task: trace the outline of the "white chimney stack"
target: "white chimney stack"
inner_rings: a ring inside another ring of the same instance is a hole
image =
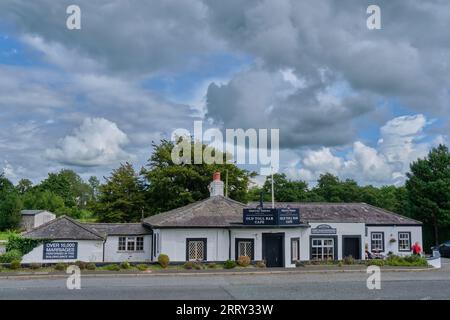
[[[213,176],[213,181],[209,184],[210,197],[217,196],[224,196],[224,184],[221,180],[220,172],[215,172]]]

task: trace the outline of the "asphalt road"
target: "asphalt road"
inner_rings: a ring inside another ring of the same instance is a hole
[[[81,278],[81,290],[67,290],[65,279],[0,280],[0,299],[152,299],[222,299],[226,300],[239,299],[416,299],[450,299],[450,259],[445,259],[442,270],[437,270],[417,272],[381,272],[381,290],[368,290],[366,284],[367,274],[358,272],[354,273],[294,274],[260,275],[196,276],[157,276],[135,277]]]

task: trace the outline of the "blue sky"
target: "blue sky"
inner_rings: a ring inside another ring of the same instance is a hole
[[[170,137],[171,132],[179,127],[191,130],[194,120],[203,120],[206,126],[220,129],[255,128],[280,129],[280,170],[293,179],[303,179],[312,184],[322,172],[331,172],[342,178],[352,178],[363,184],[402,184],[411,161],[423,156],[437,143],[448,143],[449,128],[450,42],[443,36],[450,25],[450,6],[433,0],[426,7],[413,4],[406,9],[396,2],[380,1],[383,19],[382,30],[368,30],[365,25],[365,2],[344,1],[338,9],[328,0],[321,5],[288,0],[231,2],[225,3],[194,0],[189,3],[181,1],[155,1],[150,4],[132,0],[127,6],[118,0],[96,4],[82,0],[76,1],[82,11],[82,30],[66,30],[65,25],[67,1],[41,0],[37,2],[4,0],[0,5],[0,170],[15,183],[23,177],[38,182],[50,172],[70,167],[86,178],[93,174],[101,178],[124,161],[130,161],[137,167],[144,165],[151,153],[151,142]],[[420,17],[420,26],[410,23]]]

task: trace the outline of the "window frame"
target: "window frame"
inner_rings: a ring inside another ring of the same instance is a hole
[[[411,232],[407,231],[399,231],[397,237],[398,235],[398,251],[401,252],[410,252],[411,250],[412,241],[411,238]],[[408,234],[408,248],[406,249],[401,249],[400,246],[400,234]]]
[[[333,240],[333,247],[332,245],[333,251],[333,260],[338,260],[338,253],[339,255],[338,248],[338,236],[336,235],[313,235],[315,236],[310,236],[310,247],[309,245],[310,253],[310,260],[313,261],[313,244],[314,240]],[[322,247],[322,258],[323,256],[323,250],[324,246],[322,241],[321,249]],[[330,245],[326,247],[330,248]],[[323,259],[319,261],[324,261]]]
[[[197,241],[201,241],[204,243],[203,247],[204,251],[203,253],[204,259],[200,261],[207,262],[207,238],[186,238],[186,261],[198,261],[200,260],[190,260],[189,257],[189,242]]]
[[[371,251],[372,253],[374,249],[373,244],[374,238],[373,240],[373,235],[376,234],[381,234],[381,245],[382,247],[380,251],[377,252],[385,252],[385,239],[384,232],[382,231],[373,231],[370,233],[370,237]]]
[[[252,245],[251,251],[251,255],[250,259],[253,261],[255,260],[254,256],[255,250],[255,246],[254,248],[255,242],[253,238],[235,238],[235,259],[237,260],[239,257],[239,243],[242,242],[251,242],[251,247]]]
[[[133,235],[128,236],[124,235],[126,236],[119,236],[118,239],[118,252],[144,252],[145,250],[144,240],[144,236],[131,236]],[[142,238],[142,250],[138,250],[137,247],[138,238]],[[126,241],[122,244],[124,245],[124,249],[121,249],[121,240],[125,240]],[[129,248],[129,244],[130,244],[133,243],[133,248],[135,249],[131,250]]]
[[[298,237],[294,238],[291,238],[291,248],[290,252],[291,254],[291,263],[294,264],[298,261],[300,261],[300,238]],[[296,242],[297,242],[297,255],[298,259],[296,260],[294,260],[293,253],[294,253],[293,248],[293,243]]]

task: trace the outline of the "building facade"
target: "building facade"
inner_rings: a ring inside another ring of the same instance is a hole
[[[44,240],[42,244],[23,257],[23,262],[67,262],[79,260],[94,262],[151,262],[156,261],[160,253],[167,254],[172,262],[181,263],[188,261],[219,262],[236,259],[240,256],[248,256],[255,261],[264,260],[268,267],[295,267],[297,261],[322,260],[340,260],[348,256],[363,260],[366,251],[384,254],[410,255],[412,243],[422,244],[422,224],[415,220],[363,203],[275,203],[274,207],[267,203],[254,203],[244,204],[223,196],[223,184],[220,180],[220,175],[215,174],[210,190],[211,196],[207,199],[144,219],[142,223],[124,224],[83,224],[66,217],[61,217],[40,226],[26,233],[26,237]]]

